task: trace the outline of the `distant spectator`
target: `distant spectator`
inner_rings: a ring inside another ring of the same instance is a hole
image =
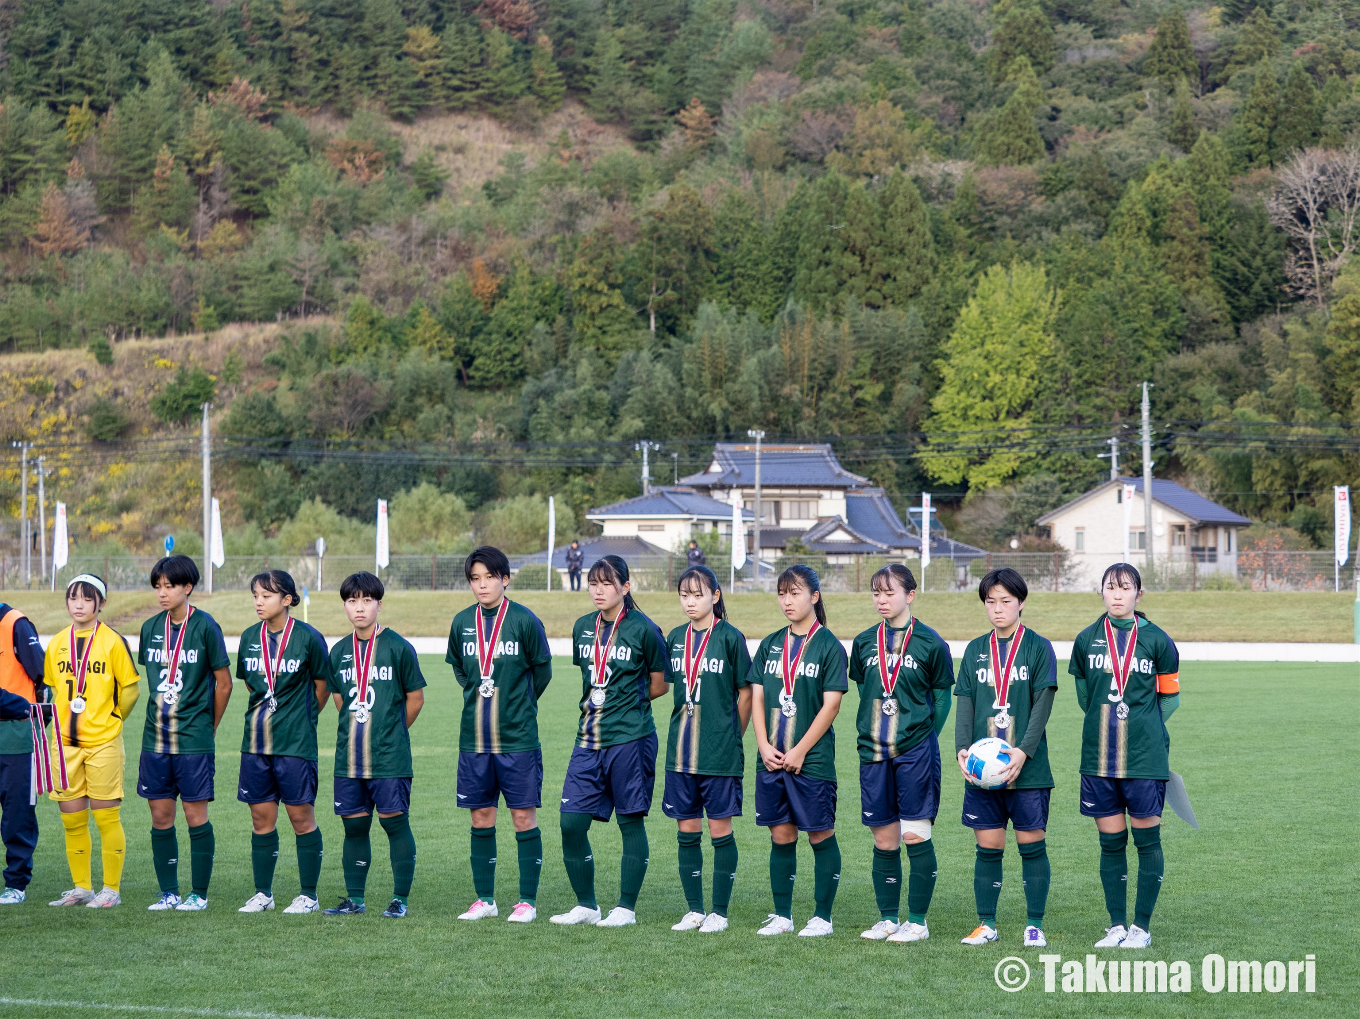
[[[688,546],[687,557],[689,566],[706,565],[706,557],[704,551],[700,548],[695,540],[691,539]]]
[[[583,553],[578,540],[573,540],[565,553],[565,560],[572,591],[579,591],[581,586],[581,576],[583,557]]]

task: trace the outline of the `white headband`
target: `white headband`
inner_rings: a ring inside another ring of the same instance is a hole
[[[66,588],[68,595],[72,587],[79,583],[87,583],[96,589],[102,599],[107,599],[107,591],[105,583],[98,577],[88,574],[81,574],[69,581]]]

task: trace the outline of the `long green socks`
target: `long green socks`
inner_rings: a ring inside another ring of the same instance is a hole
[[[1050,865],[1046,850],[1046,840],[1042,839],[1036,842],[1019,844],[1018,848],[1022,861],[1022,877],[1026,900],[1028,925],[1042,928],[1050,884]]]
[[[704,902],[702,872],[703,867],[702,840],[702,832],[691,832],[679,831],[677,835],[678,847],[678,867],[681,884],[690,911],[704,913]]]
[[[317,887],[322,868],[323,850],[322,832],[319,827],[309,832],[296,836],[296,843],[301,893],[313,899],[317,899]]]
[[[342,850],[342,865],[347,895],[352,901],[363,904],[367,877],[371,866],[372,854],[370,835],[372,820],[371,813],[352,817],[343,817],[344,839]]]
[[[622,838],[622,854],[620,876],[620,891],[618,906],[634,911],[647,870],[649,861],[649,845],[643,815],[619,815],[618,822]]]
[[[474,887],[478,899],[487,903],[494,903],[495,889],[495,874],[497,858],[496,829],[492,826],[485,828],[471,827],[471,865]]]
[[[413,882],[417,853],[416,843],[410,826],[409,813],[403,812],[387,817],[380,817],[379,822],[389,838],[390,857],[394,883],[394,897],[406,904]]]
[[[1134,921],[1137,926],[1150,932],[1150,920],[1160,889],[1164,874],[1164,856],[1160,841],[1160,824],[1147,828],[1133,828],[1133,840],[1137,848],[1139,864],[1136,892]]]
[[[873,853],[872,876],[876,904],[882,919],[897,922],[899,917],[902,873],[901,851],[900,846],[892,850],[883,850],[875,846]]]
[[[834,834],[812,845],[814,857],[814,883],[815,915],[827,921],[831,920],[832,908],[839,883],[842,857]]]
[[[1128,836],[1126,828],[1114,833],[1098,832],[1101,851],[1099,870],[1107,907],[1112,926],[1127,926],[1127,869],[1126,848]]]
[[[738,863],[738,851],[735,834],[730,834],[712,840],[714,855],[713,899],[713,912],[725,917],[728,911]]]
[[[161,892],[179,894],[179,885],[177,876],[178,846],[176,827],[165,829],[151,828],[151,844],[154,868]]]
[[[252,833],[252,868],[256,892],[272,896],[272,883],[277,861],[280,843],[277,828],[267,833]]]
[[[981,923],[996,929],[996,918],[997,904],[1002,886],[1004,849],[992,849],[978,845],[976,851],[974,885],[977,913]]]
[[[775,913],[779,916],[792,919],[792,900],[797,868],[797,841],[782,844],[772,841],[770,859],[770,879]]]
[[[591,815],[577,812],[563,812],[560,816],[564,864],[573,890],[580,905],[592,909],[598,908],[594,887],[594,872],[593,855],[588,835],[592,820]]]
[[[539,884],[543,858],[543,843],[540,829],[536,827],[531,830],[516,832],[519,870],[519,901],[534,905]]]
[[[189,826],[188,831],[190,840],[192,892],[206,899],[211,879],[215,852],[215,837],[211,821],[199,826]]]
[[[924,925],[927,912],[932,898],[937,876],[937,862],[933,839],[928,839],[921,842],[907,844],[906,848],[910,864],[908,887],[908,921]]]

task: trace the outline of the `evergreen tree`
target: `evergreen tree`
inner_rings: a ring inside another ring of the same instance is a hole
[[[1195,142],[1199,133],[1195,126],[1193,109],[1189,89],[1184,78],[1178,78],[1174,88],[1174,99],[1168,135],[1168,140],[1179,149],[1188,152]]]
[[[1279,109],[1279,93],[1277,80],[1269,60],[1262,60],[1257,67],[1256,78],[1240,117],[1246,160],[1251,167],[1267,167],[1273,164],[1275,153],[1275,135]]]
[[[502,30],[493,26],[485,29],[485,101],[490,109],[503,114],[512,110],[519,99],[527,93],[529,84],[523,65],[517,60],[510,37]]]
[[[622,120],[626,115],[634,88],[629,67],[625,61],[622,45],[616,33],[607,29],[601,30],[596,40],[595,48],[587,61],[588,71],[586,78],[587,95],[585,101],[588,110],[598,119],[609,122]]]
[[[539,104],[540,110],[545,113],[556,110],[561,106],[565,93],[565,85],[562,73],[553,59],[553,45],[551,39],[544,33],[540,33],[536,40],[531,57],[530,70],[530,90]]]
[[[1159,17],[1154,37],[1143,66],[1144,73],[1161,79],[1169,85],[1173,85],[1177,78],[1183,78],[1188,82],[1199,83],[1199,66],[1192,47],[1186,16],[1178,7]]]
[[[929,213],[914,182],[904,171],[893,171],[876,195],[882,223],[883,243],[879,259],[874,268],[874,287],[882,293],[885,303],[904,309],[930,282],[935,266],[934,242],[930,231]]]
[[[441,37],[441,51],[443,56],[445,75],[442,90],[449,108],[454,110],[475,109],[484,101],[487,88],[485,61],[485,40],[483,32],[471,19],[459,17],[449,19]]]
[[[1286,279],[1283,271],[1284,237],[1272,223],[1263,203],[1258,200],[1234,215],[1219,279],[1234,318],[1239,322],[1248,321],[1275,310],[1287,300],[1284,290]]]
[[[1311,76],[1300,61],[1296,61],[1289,72],[1281,102],[1273,141],[1277,158],[1284,158],[1294,151],[1316,144],[1321,126],[1322,108],[1320,98]]]
[[[859,262],[849,251],[846,235],[845,209],[849,190],[846,180],[832,170],[814,183],[801,217],[793,273],[793,294],[812,310],[834,307],[840,303],[843,285],[858,272]]]
[[[1238,33],[1227,70],[1230,76],[1242,70],[1258,65],[1262,60],[1273,58],[1279,50],[1280,40],[1274,24],[1266,10],[1261,5],[1253,9]]]
[[[351,304],[344,321],[343,332],[348,353],[356,357],[373,357],[385,354],[392,341],[391,327],[385,315],[373,306],[366,296],[360,294]]]
[[[730,306],[742,311],[754,310],[766,324],[773,319],[784,301],[784,286],[775,263],[769,234],[760,221],[756,207],[745,190],[734,188],[724,194],[715,211],[713,243],[715,254],[713,298],[720,306]]]
[[[1007,80],[1015,84],[1014,90],[999,111],[984,121],[977,144],[979,160],[988,166],[1021,165],[1033,162],[1043,156],[1045,148],[1035,120],[1035,113],[1043,98],[1038,81],[1026,57],[1022,56],[1016,58],[1011,66]]]
[[[526,262],[518,261],[512,272],[505,295],[497,302],[473,348],[473,359],[469,374],[472,384],[488,387],[504,387],[521,380],[525,370],[525,355],[538,313],[536,293],[532,270]]]
[[[1013,5],[1002,18],[993,33],[988,58],[994,80],[999,84],[1005,81],[1013,61],[1018,57],[1025,57],[1037,74],[1042,74],[1052,68],[1056,60],[1053,29],[1038,4]]]
[[[446,85],[446,67],[442,41],[428,25],[418,25],[407,29],[403,52],[415,77],[417,86],[421,94],[421,106],[443,106],[447,100]]]

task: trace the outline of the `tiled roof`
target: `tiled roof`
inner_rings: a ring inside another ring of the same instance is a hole
[[[653,488],[649,494],[591,509],[587,514],[587,518],[592,520],[634,516],[696,517],[707,519],[731,520],[733,507],[728,503],[718,501],[690,487],[666,487]],[[754,513],[744,509],[743,514],[745,519],[754,520]]]
[[[1252,521],[1172,481],[1154,478],[1152,484],[1152,498],[1154,503],[1159,503],[1201,525],[1249,526]],[[1123,484],[1133,484],[1135,491],[1143,492],[1142,478],[1134,477],[1108,481],[1039,518],[1035,523],[1046,524],[1078,504],[1098,494]]]
[[[920,548],[920,539],[905,526],[882,488],[871,487],[850,490],[846,494],[847,523],[859,533],[869,540],[895,550]]]
[[[849,488],[865,485],[868,479],[847,471],[842,467],[828,444],[774,444],[763,446],[761,452],[761,478],[764,487]],[[755,478],[755,444],[720,443],[715,446],[712,464],[709,470],[682,478],[683,484],[706,488],[721,487],[753,486]]]

